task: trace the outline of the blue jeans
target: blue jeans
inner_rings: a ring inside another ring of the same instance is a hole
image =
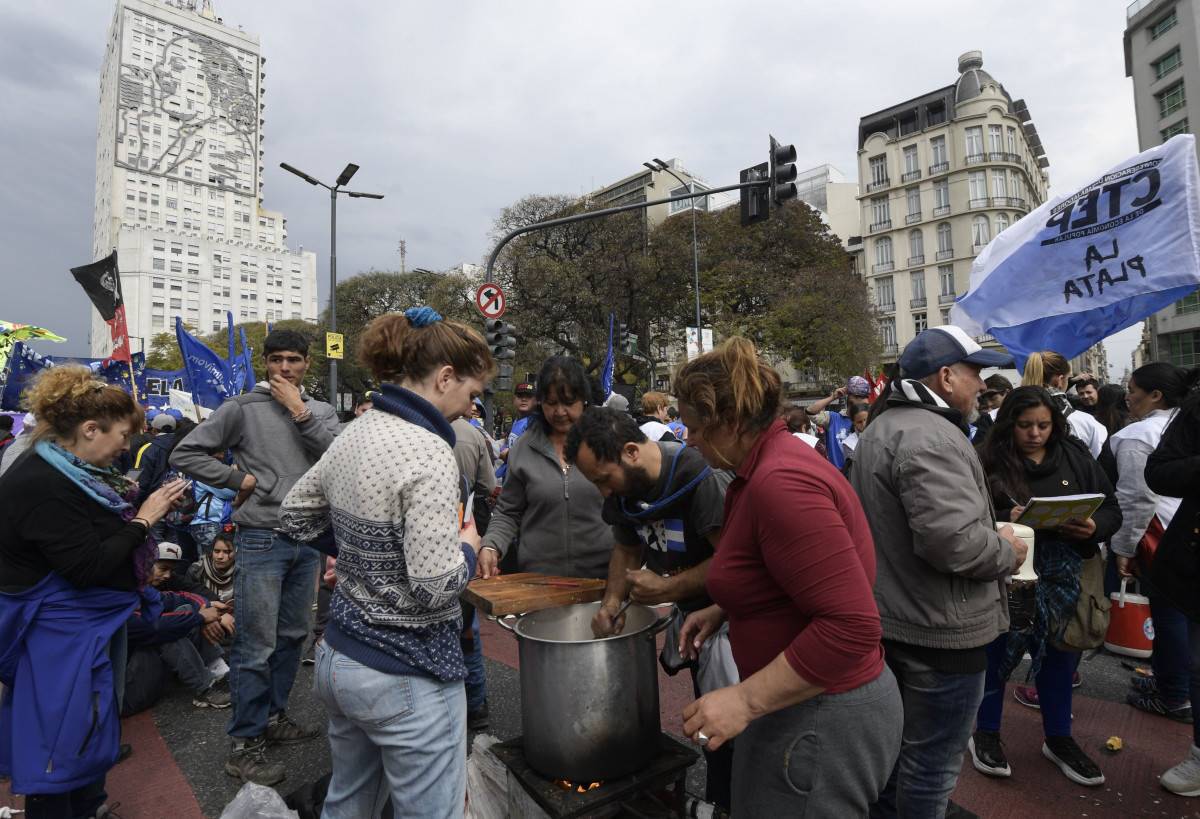
[[[477,611],[473,610],[472,628],[473,640],[472,650],[464,652],[464,659],[467,669],[467,676],[465,682],[468,712],[473,712],[484,706],[487,697],[486,680],[480,634],[479,615]]]
[[[1184,705],[1189,702],[1189,668],[1190,662],[1189,639],[1189,620],[1183,613],[1160,594],[1150,593],[1150,605],[1154,630],[1153,651],[1151,662],[1159,691],[1166,704],[1172,707]]]
[[[272,530],[244,528],[237,532],[234,596],[236,604],[236,625],[230,659],[229,683],[232,700],[232,712],[227,730],[230,736],[241,738],[257,737],[265,732],[269,717],[284,711],[299,665],[303,643],[308,632],[320,553]]]
[[[1080,656],[1078,652],[1061,651],[1047,644],[1040,668],[1035,680],[1043,723],[1044,737],[1071,737],[1072,679]],[[979,730],[998,732],[1001,726],[1005,688],[1004,681],[999,678],[999,668],[1005,658],[1008,635],[1003,634],[987,647],[988,661],[984,697],[977,714],[977,726]]]
[[[903,735],[899,758],[886,786],[871,809],[871,817],[903,817],[907,819],[942,819],[962,766],[962,759],[984,688],[984,673],[948,673],[935,670],[897,644],[888,643],[886,659],[899,684],[904,716]]]
[[[322,813],[323,819],[354,819],[378,815],[390,796],[395,816],[428,819],[462,816],[466,786],[466,701],[462,681],[443,682],[424,676],[386,674],[359,663],[322,642],[317,646],[314,692],[329,713],[328,736],[334,765]]]

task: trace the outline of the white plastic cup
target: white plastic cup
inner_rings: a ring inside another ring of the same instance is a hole
[[[1038,576],[1034,568],[1034,553],[1035,531],[1030,527],[1022,524],[997,521],[996,526],[997,531],[1006,526],[1011,527],[1018,538],[1025,542],[1028,548],[1026,557],[1017,574],[1013,576],[1013,580],[1028,581],[1038,580]]]

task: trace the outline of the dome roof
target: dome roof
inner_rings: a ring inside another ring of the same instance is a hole
[[[960,104],[981,95],[985,86],[992,85],[997,87],[1004,96],[1008,97],[1001,84],[983,69],[982,51],[975,50],[966,52],[959,57],[958,68],[960,74],[955,87],[955,103]]]

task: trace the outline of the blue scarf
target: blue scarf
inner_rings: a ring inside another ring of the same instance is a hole
[[[439,436],[453,448],[456,441],[456,436],[450,424],[436,407],[419,395],[395,384],[384,383],[379,391],[370,393],[374,408],[380,409],[421,427]]]

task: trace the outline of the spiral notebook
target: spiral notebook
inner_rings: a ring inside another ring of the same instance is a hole
[[[1052,529],[1072,519],[1088,520],[1104,501],[1104,494],[1079,494],[1053,497],[1037,497],[1031,498],[1024,511],[1016,522],[1037,529]]]

